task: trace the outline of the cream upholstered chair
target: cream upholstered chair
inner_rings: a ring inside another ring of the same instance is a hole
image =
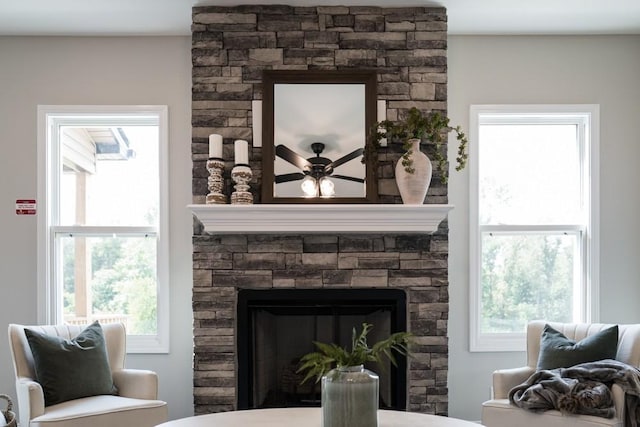
[[[44,334],[57,336],[66,339],[72,339],[84,330],[84,326],[68,325],[25,326],[10,323],[8,331],[14,367],[20,427],[152,427],[167,420],[167,403],[157,399],[158,380],[155,372],[143,370],[124,369],[126,332],[123,324],[108,324],[102,325],[113,382],[117,389],[119,395],[103,395],[86,397],[46,406],[42,387],[36,380],[34,360],[24,329],[28,328]]]
[[[536,370],[540,348],[540,338],[545,325],[548,324],[568,338],[577,341],[611,326],[611,324],[580,324],[558,323],[539,321],[531,321],[527,327],[527,366],[511,369],[498,370],[493,373],[492,399],[483,403],[482,408],[482,424],[488,427],[530,427],[539,426],[550,427],[591,426],[624,427],[624,393],[621,387],[617,385],[613,386],[613,396],[616,415],[612,419],[585,415],[563,415],[560,411],[553,410],[537,413],[530,412],[511,404],[508,399],[509,391],[514,387],[526,381]],[[635,367],[640,367],[640,324],[619,325],[619,335],[616,359]]]

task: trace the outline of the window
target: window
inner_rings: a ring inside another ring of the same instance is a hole
[[[471,106],[470,147],[471,200],[470,225],[470,347],[471,351],[525,351],[525,327],[529,320],[540,319],[563,322],[597,321],[597,284],[598,142],[597,137],[598,107],[593,105],[549,106],[505,106]]]
[[[39,322],[83,324],[98,320],[102,323],[125,322],[128,334],[127,351],[137,353],[168,352],[168,300],[167,115],[166,106],[137,107],[133,106],[38,106],[39,193],[39,243]]]

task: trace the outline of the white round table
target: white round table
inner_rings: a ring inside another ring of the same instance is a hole
[[[283,408],[281,409],[261,409],[234,411],[195,416],[167,422],[156,427],[247,427],[251,426],[272,427],[321,427],[321,408]],[[447,417],[408,412],[387,410],[378,410],[378,427],[479,427],[477,423]]]

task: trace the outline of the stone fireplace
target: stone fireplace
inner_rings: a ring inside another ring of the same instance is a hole
[[[290,289],[400,289],[406,292],[408,328],[416,337],[415,358],[410,359],[407,377],[408,409],[428,413],[447,414],[447,327],[448,305],[447,268],[447,229],[444,223],[438,232],[428,235],[214,235],[203,234],[194,236],[194,287],[193,291],[194,327],[194,400],[198,413],[236,409],[238,404],[238,381],[237,302],[239,289],[285,290]]]
[[[246,355],[238,337],[238,301],[241,290],[281,291],[310,290],[316,291],[389,289],[401,291],[405,295],[406,329],[415,335],[414,357],[408,361],[404,382],[407,410],[442,415],[447,415],[448,226],[445,219],[432,234],[372,231],[354,234],[340,230],[312,234],[300,231],[271,233],[265,218],[265,230],[231,234],[207,231],[199,221],[195,221],[193,238],[194,400],[196,414],[232,410],[241,408],[240,361]],[[375,69],[378,74],[378,99],[387,100],[387,118],[393,119],[412,107],[446,112],[446,12],[440,8],[240,6],[226,7],[207,6],[193,8],[192,45],[193,72],[192,117],[193,203],[202,204],[208,191],[206,167],[208,134],[218,133],[224,136],[223,158],[228,159],[225,176],[228,190],[234,138],[252,140],[251,104],[262,97],[261,74],[263,69]],[[401,147],[393,144],[379,152],[378,175],[379,200],[383,204],[396,204],[400,202],[393,178],[393,166],[401,154]],[[260,203],[261,173],[261,148],[253,147],[248,159],[254,174],[252,189],[256,203]],[[447,188],[435,175],[426,200],[428,204],[447,203]],[[434,146],[425,146],[426,153],[433,152]]]

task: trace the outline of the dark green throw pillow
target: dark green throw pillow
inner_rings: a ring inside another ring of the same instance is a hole
[[[26,328],[25,333],[34,358],[36,378],[44,390],[45,407],[77,398],[99,395],[112,394],[116,392],[112,379],[103,331],[101,325],[96,321],[83,330],[79,335],[70,340],[55,336],[48,335]]]
[[[613,326],[586,337],[578,342],[569,339],[560,332],[546,324],[541,335],[540,349],[537,366],[538,370],[570,367],[581,363],[592,362],[607,359],[615,359],[617,350],[618,338],[618,325]]]

